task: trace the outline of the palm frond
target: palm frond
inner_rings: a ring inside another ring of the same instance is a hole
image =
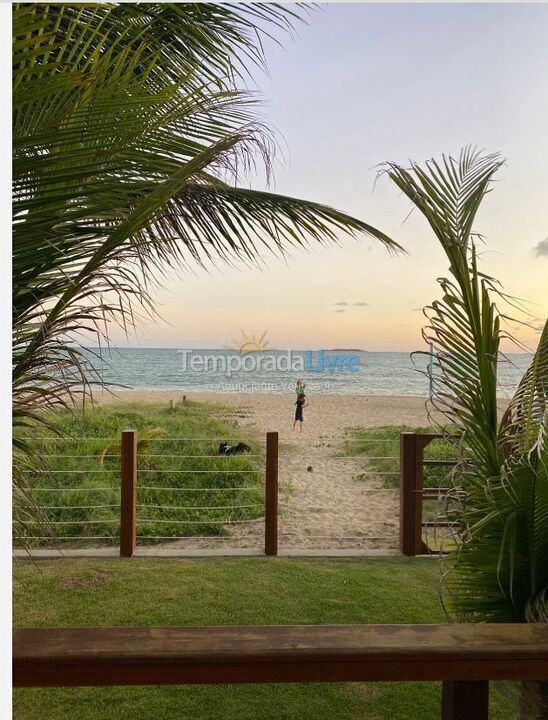
[[[258,159],[269,167],[274,148],[272,133],[257,120],[253,95],[237,86],[250,62],[263,66],[264,58],[260,38],[275,30],[289,31],[298,14],[282,5],[229,6],[206,3],[123,5],[50,5],[37,3],[14,5],[14,212],[14,406],[18,423],[33,422],[43,409],[69,404],[101,380],[77,348],[78,339],[91,333],[108,342],[110,322],[118,322],[129,329],[140,310],[153,311],[151,290],[170,268],[209,263],[260,262],[266,252],[284,253],[295,245],[339,240],[343,235],[375,237],[391,250],[400,250],[395,242],[368,224],[320,204],[235,187],[240,175],[251,171]]]
[[[448,571],[444,578],[445,604],[451,616],[462,620],[517,621],[546,616],[545,600],[548,586],[548,492],[547,459],[548,329],[544,330],[535,356],[500,424],[497,409],[497,378],[501,339],[506,335],[501,308],[509,300],[497,280],[480,270],[474,222],[483,198],[490,191],[495,174],[503,162],[498,155],[483,154],[466,147],[457,158],[447,157],[421,165],[412,162],[409,169],[392,163],[385,168],[389,176],[425,217],[448,258],[450,275],[438,280],[442,296],[425,309],[428,320],[422,337],[433,346],[434,359],[432,375],[433,405],[461,430],[457,455],[466,459],[457,469],[452,480],[460,491],[452,493],[448,502],[449,517],[460,525],[456,550],[447,556]]]
[[[499,434],[499,440],[507,456],[522,455],[529,452],[533,453],[537,452],[548,445],[547,435],[548,431],[548,320],[542,332],[537,350],[530,366],[521,381],[502,419]]]
[[[480,464],[482,473],[488,476],[500,467],[500,452],[497,441],[497,361],[502,333],[496,303],[501,298],[495,280],[479,271],[473,232],[473,224],[482,199],[489,190],[494,175],[503,163],[498,154],[484,155],[466,147],[457,159],[444,156],[440,162],[431,159],[424,167],[412,162],[409,170],[390,162],[386,168],[387,174],[422,213],[433,230],[449,260],[451,276],[438,279],[443,296],[426,309],[428,324],[423,331],[424,339],[434,347],[433,404],[452,422],[459,421],[466,434],[466,441],[475,451],[475,461]]]

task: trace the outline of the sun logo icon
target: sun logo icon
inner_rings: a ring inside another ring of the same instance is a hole
[[[261,352],[266,350],[269,344],[269,341],[265,339],[267,333],[266,329],[258,339],[254,334],[250,336],[243,330],[241,330],[241,336],[239,340],[233,340],[231,344],[223,346],[226,348],[237,352],[242,356],[255,352]]]

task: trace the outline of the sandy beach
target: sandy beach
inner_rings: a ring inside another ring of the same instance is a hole
[[[336,457],[340,452],[346,428],[354,427],[379,427],[389,425],[424,425],[428,423],[425,398],[405,396],[362,396],[310,395],[307,399],[303,432],[293,429],[294,395],[186,393],[188,399],[208,402],[239,409],[237,420],[242,430],[263,441],[266,431],[278,431],[280,440],[279,478],[280,482],[280,548],[327,549],[339,548],[372,549],[396,549],[398,542],[399,499],[397,490],[383,487],[382,478],[373,474],[355,478],[369,465],[362,459]],[[123,390],[115,396],[103,395],[99,401],[106,404],[123,402],[154,403],[182,400],[183,392],[165,391]],[[231,527],[232,547],[260,547],[264,531],[262,521]],[[170,542],[169,547],[191,547],[188,540]],[[214,548],[219,541],[213,540],[200,542]],[[398,449],[391,446],[387,454],[394,454]],[[199,547],[200,541],[193,541],[192,546]]]
[[[320,394],[316,395],[308,393],[304,429],[301,441],[305,446],[311,441],[339,435],[345,427],[377,427],[402,424],[422,425],[428,422],[425,397],[379,395],[379,396]],[[294,394],[200,393],[185,392],[187,399],[225,405],[231,407],[246,407],[253,413],[253,423],[259,433],[276,430],[280,433],[280,442],[299,441],[298,432],[292,433]],[[119,390],[115,395],[105,392],[94,396],[101,403],[137,402],[142,403],[165,403],[182,401],[184,392],[176,390]]]

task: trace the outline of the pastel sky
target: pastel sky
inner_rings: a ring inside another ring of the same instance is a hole
[[[330,4],[311,14],[306,25],[299,25],[295,38],[283,38],[283,49],[272,43],[265,46],[270,77],[256,75],[266,121],[278,132],[284,157],[276,166],[275,191],[330,204],[381,228],[407,248],[410,255],[394,258],[374,242],[345,240],[340,247],[314,247],[308,252],[295,252],[288,263],[270,257],[264,270],[246,268],[190,274],[169,280],[156,297],[163,322],[141,323],[137,337],[128,341],[113,333],[118,344],[166,347],[219,347],[239,335],[241,329],[260,335],[266,329],[272,347],[359,347],[368,350],[410,350],[420,347],[421,308],[439,295],[435,278],[446,274],[447,262],[418,212],[405,219],[411,206],[385,178],[373,188],[377,165],[386,160],[404,161],[458,152],[465,143],[500,152],[508,159],[493,193],[486,200],[476,228],[487,237],[482,269],[499,278],[509,293],[529,300],[535,325],[548,315],[548,5]],[[535,344],[535,332],[520,332],[523,339]],[[263,178],[256,178],[251,185],[261,187]]]

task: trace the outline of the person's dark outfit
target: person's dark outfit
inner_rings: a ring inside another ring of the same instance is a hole
[[[304,395],[299,395],[295,403],[296,407],[295,414],[295,421],[303,422],[303,408],[305,401]]]

